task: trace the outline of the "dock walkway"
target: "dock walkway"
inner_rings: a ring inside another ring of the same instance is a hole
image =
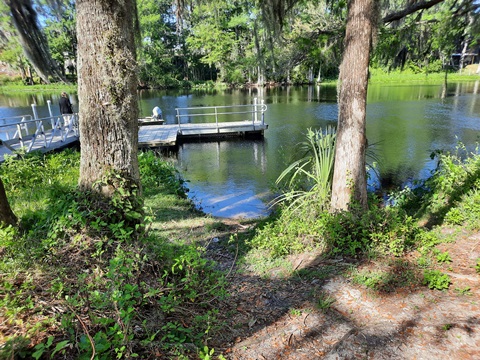
[[[139,121],[138,143],[140,148],[149,147],[174,147],[180,142],[193,138],[243,136],[250,134],[258,134],[263,135],[268,126],[264,121],[264,114],[266,107],[263,103],[259,104],[255,101],[253,105],[180,108],[176,109],[177,124],[163,124],[163,119],[156,124],[151,121]],[[66,118],[62,116],[52,116],[47,118],[33,119],[30,115],[22,116],[17,119],[0,119],[4,121],[0,126],[0,163],[5,160],[5,155],[11,155],[23,148],[27,152],[38,150],[46,152],[64,148],[79,142],[78,121],[78,115],[74,114]],[[231,121],[218,121],[239,118],[251,117],[251,120]]]
[[[183,124],[180,127],[178,124],[156,125],[148,125],[139,127],[139,147],[172,147],[177,145],[179,141],[183,141],[190,138],[213,137],[242,136],[249,134],[262,134],[269,126],[259,121],[255,122],[246,120],[246,121],[227,122],[217,123]]]

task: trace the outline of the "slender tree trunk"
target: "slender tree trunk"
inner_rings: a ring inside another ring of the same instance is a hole
[[[260,43],[258,35],[258,31],[257,20],[254,20],[254,35],[256,52],[257,56],[258,68],[258,74],[257,85],[259,86],[263,86],[264,84],[264,77],[265,63],[263,55],[263,52],[260,46]]]
[[[5,225],[10,225],[15,226],[17,222],[17,219],[10,207],[8,200],[6,196],[5,189],[3,183],[3,182],[0,177],[0,226]]]
[[[367,209],[367,202],[365,156],[367,142],[366,137],[366,103],[368,83],[368,73],[372,36],[375,27],[377,12],[375,8],[375,0],[350,0],[348,7],[348,16],[347,20],[344,53],[340,69],[338,102],[339,106],[337,137],[331,206],[332,211],[347,210],[351,201],[358,202],[363,208]]]
[[[80,187],[85,190],[93,189],[94,183],[113,170],[127,180],[128,184],[140,186],[137,154],[138,150],[138,128],[137,69],[135,47],[135,27],[136,11],[135,0],[77,0],[78,72],[79,113],[81,146]],[[102,188],[103,194],[110,196],[112,189]]]

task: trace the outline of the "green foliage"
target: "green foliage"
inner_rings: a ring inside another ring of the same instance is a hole
[[[469,286],[467,286],[463,288],[455,288],[455,291],[460,295],[465,296],[469,296],[473,295]]]
[[[368,288],[373,289],[379,289],[380,285],[385,282],[386,274],[382,272],[359,272],[355,274],[354,273],[353,280],[355,283],[360,284]]]
[[[330,309],[335,302],[336,300],[332,297],[329,295],[322,293],[318,298],[316,304],[316,306],[320,311],[325,312]]]
[[[250,242],[252,246],[262,249],[268,249],[273,257],[280,256],[325,245],[322,237],[324,225],[323,220],[329,215],[324,213],[329,201],[333,171],[335,136],[335,129],[329,128],[325,131],[308,129],[306,136],[307,140],[299,145],[301,158],[295,161],[284,170],[277,180],[277,185],[284,184],[282,189],[283,193],[274,200],[273,205],[280,205],[280,215],[271,222],[264,225],[259,228],[256,235]]]
[[[163,160],[152,151],[141,152],[138,157],[141,175],[142,187],[145,195],[147,196],[151,193],[156,192],[160,189],[164,192],[170,192],[175,195],[182,197],[184,197],[187,190],[184,180],[180,177],[178,172],[172,163]]]
[[[452,262],[451,256],[450,256],[448,252],[442,252],[444,253],[439,253],[436,257],[437,261],[440,263],[448,263]]]
[[[50,51],[53,60],[54,60],[64,68],[67,61],[75,61],[77,54],[77,44],[75,10],[75,2],[71,0],[61,0],[56,3],[56,7],[52,9],[45,7],[44,9],[52,10],[48,17],[46,18],[44,30],[47,38]],[[73,77],[75,70],[74,66],[72,65],[67,68],[66,72]]]
[[[306,136],[307,140],[299,145],[299,151],[301,158],[290,165],[281,173],[276,182],[277,185],[286,180],[285,190],[282,195],[277,198],[274,203],[284,203],[287,207],[293,213],[301,209],[309,208],[325,210],[329,203],[333,173],[336,134],[335,129],[328,127],[325,131],[308,129]]]
[[[438,163],[437,168],[431,177],[427,180],[423,186],[416,189],[416,193],[419,198],[416,203],[422,205],[417,213],[421,216],[427,216],[429,223],[433,225],[438,224],[445,223],[453,225],[463,225],[473,229],[480,229],[480,156],[478,148],[473,152],[468,152],[464,145],[459,143],[454,152],[449,152],[437,151],[432,154],[432,158],[438,158]]]
[[[296,212],[298,217],[294,218],[287,210],[272,221],[258,228],[256,234],[249,244],[256,248],[270,250],[270,255],[274,257],[316,248],[329,249],[331,254],[345,254],[351,256],[368,253],[387,254],[398,256],[413,248],[422,233],[414,218],[408,215],[401,209],[397,207],[381,207],[374,205],[366,212],[352,205],[352,209],[334,214],[327,212],[318,212],[317,217],[312,219],[309,215]]]
[[[252,247],[260,249],[268,250],[272,257],[277,257],[300,252],[306,250],[324,246],[324,242],[321,236],[322,232],[323,222],[312,219],[309,213],[304,214],[297,212],[297,217],[293,217],[288,212],[282,213],[278,217],[269,222],[262,225],[256,229],[256,235],[247,243]]]
[[[5,87],[11,84],[13,85],[17,85],[22,84],[22,78],[19,76],[13,76],[0,75],[0,85],[3,87]]]
[[[73,190],[76,186],[80,156],[78,152],[68,149],[52,156],[48,156],[39,152],[32,152],[21,156],[22,160],[18,161],[13,157],[5,156],[5,161],[0,168],[0,176],[2,179],[11,205],[14,209],[15,214],[20,217],[26,215],[29,217],[40,213],[47,205],[49,198],[54,198],[60,193],[68,189]]]
[[[145,236],[142,229],[133,226],[143,214],[134,214],[135,209],[140,203],[135,188],[130,192],[120,175],[113,173],[101,181],[101,186],[110,185],[116,189],[109,204],[92,194],[79,193],[75,188],[78,174],[78,153],[68,151],[49,155],[32,154],[20,160],[9,160],[0,167],[16,210],[30,199],[35,199],[32,210],[21,215],[23,231],[10,227],[0,229],[0,270],[3,274],[0,280],[0,310],[6,322],[13,330],[39,340],[44,332],[50,336],[28,348],[30,341],[17,342],[12,338],[0,353],[9,359],[11,353],[38,358],[68,356],[80,359],[90,359],[94,348],[97,359],[146,358],[153,356],[153,348],[183,353],[183,344],[192,343],[200,347],[219,329],[218,312],[214,305],[215,301],[226,296],[223,275],[214,270],[214,265],[203,256],[205,249],[194,244],[175,244],[155,234]],[[141,177],[150,194],[181,194],[183,183],[171,164],[161,160],[153,154],[140,154]],[[50,307],[41,304],[52,304],[65,309],[55,317],[51,317]],[[130,216],[120,220],[120,210]],[[24,319],[19,327],[18,318]],[[36,191],[29,194],[33,186]]]
[[[451,282],[450,277],[446,274],[441,273],[439,270],[425,270],[424,273],[424,277],[423,284],[428,286],[431,289],[441,290],[448,289],[449,286]]]
[[[326,231],[326,239],[333,253],[344,253],[352,256],[363,252],[374,252],[382,254],[392,254],[398,256],[402,254],[407,250],[412,248],[419,230],[414,219],[397,207],[380,207],[373,205],[367,213],[358,208],[354,207],[349,211],[340,212],[333,216],[329,216],[328,221],[325,227]]]
[[[477,259],[476,266],[475,264],[475,269],[478,274],[480,274],[480,259]]]
[[[370,289],[380,292],[388,293],[397,291],[400,288],[405,287],[409,288],[418,285],[420,282],[420,275],[416,266],[401,258],[392,261],[380,270],[370,270],[366,269],[362,270],[354,270],[351,276],[352,282],[362,285]]]

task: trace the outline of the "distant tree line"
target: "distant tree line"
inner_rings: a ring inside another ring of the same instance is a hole
[[[344,48],[347,2],[326,0],[314,1],[287,0],[280,3],[272,0],[254,1],[245,0],[241,1],[225,0],[185,2],[181,0],[136,0],[137,24],[139,31],[137,43],[138,81],[140,87],[172,87],[187,86],[193,82],[218,81],[233,85],[253,84],[262,85],[270,82],[293,83],[315,83],[327,78],[337,78]],[[480,4],[473,0],[449,0],[407,1],[395,0],[391,1],[379,1],[379,10],[376,14],[378,24],[372,47],[370,66],[388,71],[409,69],[414,72],[436,72],[446,70],[453,65],[462,69],[479,51]],[[67,81],[76,82],[77,70],[76,6],[75,0],[3,0],[0,4],[0,61],[7,63],[21,74],[25,83]],[[456,54],[454,65],[451,54]]]

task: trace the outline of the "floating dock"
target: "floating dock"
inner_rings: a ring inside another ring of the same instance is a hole
[[[261,122],[254,122],[248,121],[225,122],[219,123],[184,124],[180,125],[147,125],[139,127],[139,147],[175,147],[179,142],[186,141],[193,138],[198,139],[239,136],[241,137],[249,135],[263,135],[264,130],[268,129],[268,125]]]
[[[256,98],[252,105],[242,105],[182,108],[176,108],[176,124],[164,124],[165,119],[155,120],[148,118],[139,120],[138,142],[140,148],[153,147],[169,148],[177,146],[181,142],[192,140],[223,137],[243,137],[251,135],[263,136],[264,132],[269,127],[264,122],[264,113],[267,109],[263,102],[258,104]],[[37,119],[35,107],[32,106],[35,116],[34,120],[30,115],[7,119],[0,119],[0,137],[0,162],[4,161],[5,154],[11,155],[22,149],[26,152],[38,150],[44,152],[52,151],[74,145],[79,142],[78,119],[78,114],[54,116]],[[252,118],[248,120],[237,120],[244,118]]]

